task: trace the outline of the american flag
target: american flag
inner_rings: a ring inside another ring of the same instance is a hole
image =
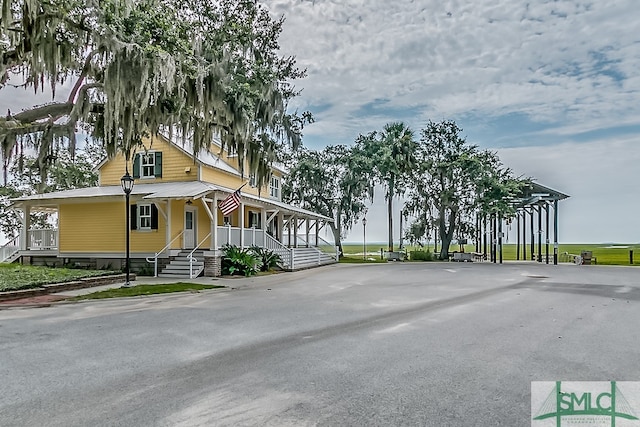
[[[219,208],[223,215],[227,215],[232,212],[240,206],[241,201],[241,197],[240,188],[226,198],[219,204]]]

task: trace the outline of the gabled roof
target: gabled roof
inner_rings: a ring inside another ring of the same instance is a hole
[[[519,207],[533,205],[543,201],[550,202],[562,200],[570,197],[570,196],[559,191],[535,182],[531,182],[530,184],[524,187],[515,205]]]

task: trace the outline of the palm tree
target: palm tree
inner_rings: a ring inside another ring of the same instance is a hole
[[[398,195],[404,194],[407,180],[415,164],[415,154],[416,144],[413,131],[403,122],[393,122],[385,125],[380,133],[375,132],[360,138],[357,143],[363,146],[364,150],[373,161],[373,169],[378,182],[385,188],[385,198],[388,208],[388,250],[393,252],[393,198]]]

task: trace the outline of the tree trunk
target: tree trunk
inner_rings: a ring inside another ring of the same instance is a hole
[[[340,234],[337,230],[336,226],[333,222],[329,222],[330,227],[334,236],[334,243],[338,248],[339,257],[342,258],[343,256],[343,249],[342,247]]]
[[[449,216],[448,229],[447,228],[447,222],[445,219],[445,213],[443,208],[440,212],[439,225],[441,244],[440,259],[444,260],[448,259],[448,252],[450,244],[453,238],[454,233],[456,228],[456,212],[451,212]]]

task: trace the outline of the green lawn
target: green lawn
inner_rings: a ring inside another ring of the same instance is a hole
[[[629,251],[633,250],[634,258],[634,265],[640,265],[640,244],[560,244],[558,252],[560,255],[564,253],[580,255],[581,251],[592,251],[593,257],[597,258],[598,265],[630,265],[629,260]],[[363,251],[363,244],[343,244],[343,250],[346,256],[352,258],[361,258]],[[380,259],[380,248],[386,248],[386,244],[377,243],[373,244],[367,244],[367,257]],[[503,244],[503,260],[516,260],[516,244]],[[465,246],[465,252],[471,252],[475,251],[475,246],[469,244]],[[460,250],[458,245],[451,245],[450,251],[458,251]],[[531,247],[529,242],[527,246],[527,260],[531,255],[530,251]],[[553,256],[553,244],[549,244],[549,254]],[[544,257],[546,247],[543,242],[542,251]],[[420,248],[407,247],[407,251],[415,250]],[[537,255],[538,249],[536,242],[535,252]],[[429,248],[433,253],[433,245]],[[564,257],[560,256],[561,261]],[[522,251],[522,245],[519,249]]]
[[[83,278],[116,274],[117,272],[101,270],[90,270],[28,266],[17,264],[0,264],[0,291],[34,288],[42,285],[72,281]]]
[[[72,301],[96,299],[141,296],[146,295],[161,294],[178,292],[208,290],[208,289],[223,288],[225,286],[199,284],[179,282],[180,283],[167,284],[141,285],[124,288],[115,288],[75,297],[70,299]]]

